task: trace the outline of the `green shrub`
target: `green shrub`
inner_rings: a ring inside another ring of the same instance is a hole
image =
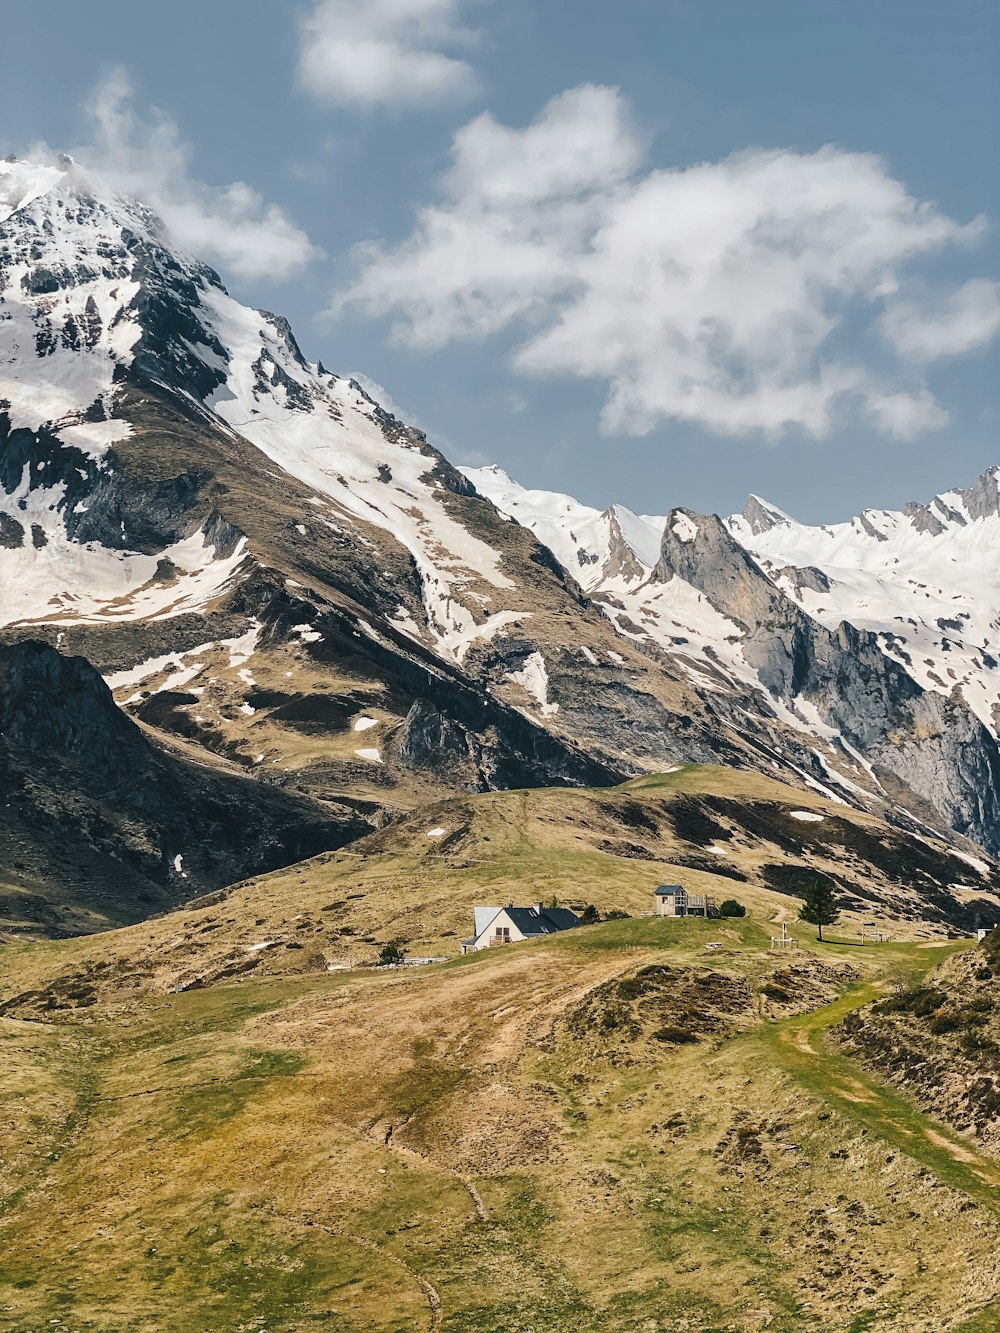
[[[746,908],[742,903],[735,899],[730,898],[723,901],[720,905],[718,911],[720,917],[727,918],[737,918],[746,916]]]
[[[904,991],[880,1003],[877,1007],[880,1012],[888,1013],[895,1012],[907,1012],[919,1017],[929,1017],[946,1002],[947,998],[943,992],[933,987],[920,987]]]

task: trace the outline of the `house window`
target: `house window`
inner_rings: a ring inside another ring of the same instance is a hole
[[[510,928],[505,926],[503,927],[497,927],[495,931],[495,940],[502,942],[510,942]]]

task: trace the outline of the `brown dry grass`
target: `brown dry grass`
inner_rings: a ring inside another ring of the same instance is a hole
[[[7,1205],[2,1230],[4,1327],[84,1330],[297,1330],[325,1322],[347,1330],[847,1329],[940,1333],[985,1302],[996,1288],[998,1221],[983,1208],[970,1211],[961,1189],[878,1141],[877,1124],[830,1108],[754,1036],[777,1010],[761,996],[776,966],[753,923],[617,922],[432,969],[272,978],[60,1014],[58,1022],[1,1021],[8,1049],[21,1049],[21,1080],[6,1093],[9,1108],[30,1089],[35,1142],[5,1132],[5,1158],[16,1142],[21,1193]],[[642,984],[627,985],[625,1009],[640,1025],[628,1043],[604,1024],[623,982],[666,964],[672,976],[706,977],[706,965],[747,986],[752,1002],[722,1015],[722,1026],[685,1047],[657,1041],[654,1028],[682,1014],[669,989],[644,1010]],[[833,995],[844,952],[803,960],[804,984]]]

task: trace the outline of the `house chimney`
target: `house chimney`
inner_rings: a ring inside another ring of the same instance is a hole
[[[538,915],[541,915],[545,909],[543,901],[536,901],[533,905],[532,903],[533,908]]]

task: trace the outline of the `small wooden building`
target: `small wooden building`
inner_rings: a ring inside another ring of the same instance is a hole
[[[655,890],[656,916],[684,917],[695,915],[707,917],[716,915],[716,901],[714,897],[690,894],[680,885],[659,885]]]

